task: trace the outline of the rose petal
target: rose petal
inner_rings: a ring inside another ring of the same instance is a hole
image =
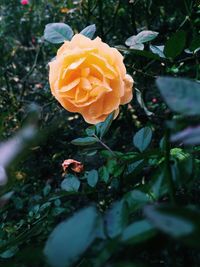
[[[80,78],[75,79],[73,82],[72,82],[69,84],[65,86],[60,89],[60,92],[66,92],[72,89],[78,85],[80,81]]]
[[[125,77],[124,81],[125,85],[125,92],[123,97],[121,97],[121,103],[119,104],[124,104],[129,103],[132,99],[133,95],[132,91],[133,83],[134,83],[132,78],[131,76],[127,74]]]

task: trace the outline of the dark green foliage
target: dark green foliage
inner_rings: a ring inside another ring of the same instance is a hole
[[[164,53],[166,57],[170,58],[174,58],[179,55],[180,55],[183,50],[185,46],[186,39],[186,35],[184,31],[179,31],[174,34],[168,39],[164,48]]]
[[[200,32],[200,2],[194,0],[160,1],[100,0],[64,1],[52,0],[48,1],[29,0],[27,5],[22,5],[19,0],[0,0],[0,49],[1,53],[0,66],[0,183],[0,266],[23,267],[71,266],[84,267],[167,267],[200,266],[199,240],[200,236],[200,184],[199,180],[200,108]],[[56,51],[64,41],[70,40],[76,32],[93,39],[98,36],[109,45],[118,49],[123,55],[127,71],[134,79],[134,99],[127,105],[120,107],[120,115],[114,120],[114,114],[110,114],[104,122],[93,126],[87,125],[79,114],[70,113],[63,109],[51,95],[48,78],[48,64],[56,55]],[[70,165],[66,172],[62,170],[62,162],[66,159],[74,159],[83,163],[84,170],[76,173]]]

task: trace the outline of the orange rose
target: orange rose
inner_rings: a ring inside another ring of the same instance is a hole
[[[95,124],[104,121],[109,114],[114,111],[116,116],[117,116],[120,105],[130,102],[132,98],[132,91],[133,81],[132,77],[126,74],[126,69],[123,62],[123,56],[119,53],[117,49],[109,47],[105,42],[104,44],[98,36],[95,40],[91,40],[81,34],[76,34],[71,41],[67,41],[58,49],[56,59],[50,63],[50,72],[49,76],[51,91],[55,97],[65,109],[71,112],[77,112],[81,114],[87,123]]]

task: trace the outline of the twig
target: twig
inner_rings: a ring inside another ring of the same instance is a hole
[[[190,57],[187,57],[183,59],[177,61],[177,63],[185,62],[191,60],[195,60],[197,57],[197,59],[200,58],[198,55],[196,58],[193,56]]]
[[[132,67],[133,69],[134,70],[139,73],[145,76],[149,77],[153,79],[156,79],[158,77],[153,75],[152,75],[148,73],[146,73],[139,69],[137,69],[134,67]]]
[[[22,78],[22,82],[26,81],[27,79],[31,74],[35,68],[36,67],[39,54],[40,50],[42,46],[42,44],[39,46],[38,46],[34,61],[34,62],[30,70],[25,76],[26,77]]]

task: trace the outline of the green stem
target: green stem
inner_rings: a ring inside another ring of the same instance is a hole
[[[117,156],[114,151],[110,150],[112,149],[106,145],[97,135],[93,134],[93,138],[94,136],[100,144],[105,148],[107,149],[105,150],[108,150],[114,157],[118,157]]]

